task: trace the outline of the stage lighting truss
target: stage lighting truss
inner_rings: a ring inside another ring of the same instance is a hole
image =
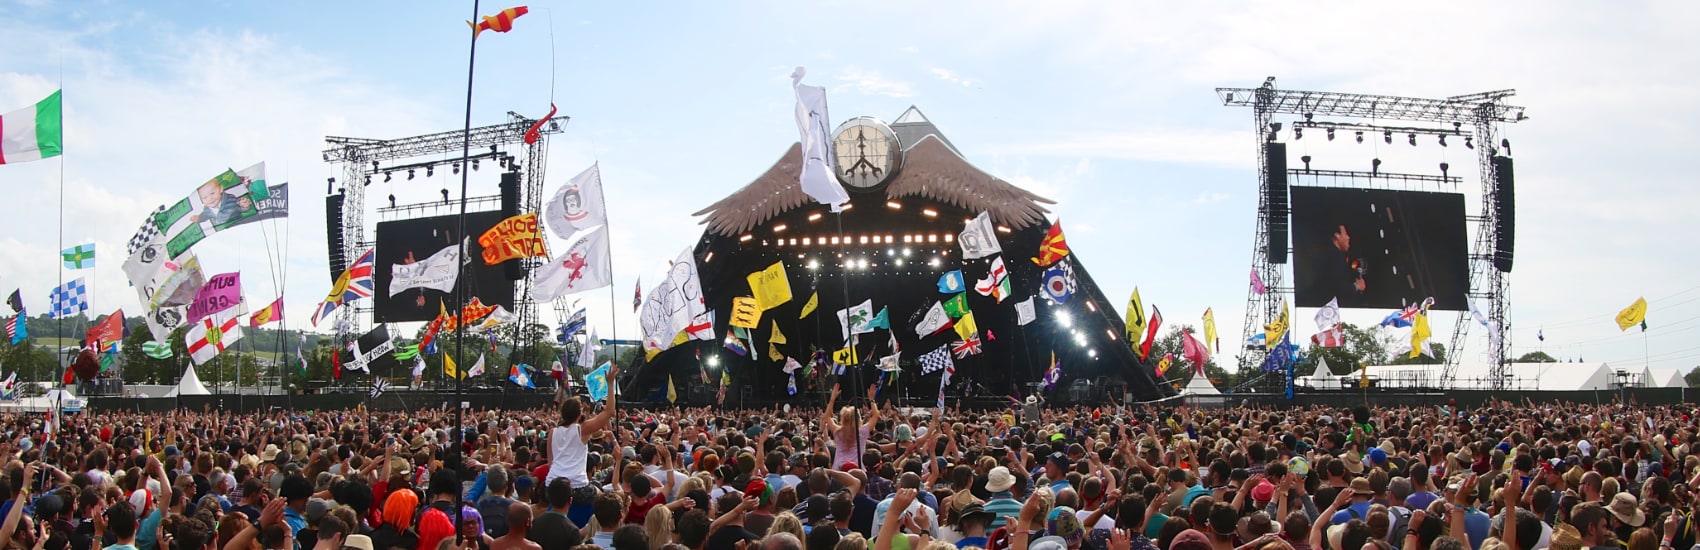
[[[1365,123],[1298,121],[1292,121],[1295,140],[1302,139],[1302,132],[1307,129],[1323,130],[1331,137],[1335,131],[1353,131],[1361,138],[1365,132],[1373,133],[1380,132],[1389,140],[1396,135],[1406,135],[1415,146],[1415,136],[1438,136],[1438,143],[1443,146],[1447,146],[1446,137],[1456,137],[1473,138],[1473,131],[1463,128],[1462,123],[1454,122],[1451,127],[1391,126]]]

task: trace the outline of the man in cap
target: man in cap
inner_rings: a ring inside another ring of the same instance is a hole
[[[1350,504],[1333,515],[1330,520],[1330,525],[1336,525],[1343,524],[1353,519],[1367,519],[1372,497],[1374,493],[1369,479],[1360,477],[1352,480],[1349,484],[1347,489],[1352,495]]]
[[[138,522],[138,530],[135,536],[138,550],[158,550],[158,529],[164,518],[164,510],[168,508],[171,501],[172,489],[162,464],[156,457],[148,456],[146,466],[147,472],[159,486],[157,492],[149,490],[150,484],[138,483],[139,488],[131,493],[128,501],[137,512]],[[29,477],[30,471],[26,471],[26,481]]]

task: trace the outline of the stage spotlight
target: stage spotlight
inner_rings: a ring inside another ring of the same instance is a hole
[[[1308,155],[1303,155],[1305,156],[1301,156],[1301,160],[1304,164],[1304,170],[1309,172],[1310,168],[1310,164],[1312,157]]]
[[[426,167],[426,176],[431,178],[434,174],[434,165]]]
[[[1294,129],[1294,137],[1295,141],[1302,139],[1302,128],[1295,126]]]
[[[391,209],[396,207],[396,199],[395,195],[391,194],[388,197]]]
[[[1392,133],[1389,129],[1384,132],[1384,140],[1386,144],[1392,144]]]
[[[1274,142],[1278,139],[1278,134],[1284,125],[1279,122],[1273,122],[1268,125],[1270,130],[1267,141]]]
[[[415,178],[415,170],[410,168],[407,172],[407,180],[411,180]]]
[[[1408,135],[1408,141],[1411,146],[1417,146],[1416,138],[1417,140],[1415,132]]]
[[[1501,143],[1501,148],[1504,149],[1506,156],[1512,156],[1512,150],[1510,145],[1508,139],[1502,138]]]
[[[369,185],[371,182],[371,176],[372,175],[368,174],[364,176],[364,184]]]
[[[444,188],[440,191],[443,198],[443,201],[446,205],[449,201],[449,193],[448,189]]]
[[[1461,134],[1461,122],[1453,122],[1454,128],[1454,134]]]
[[[1308,112],[1303,115],[1305,116],[1304,117],[1306,122],[1311,122],[1313,121],[1314,113]]]
[[[1438,137],[1439,146],[1440,144],[1443,148],[1447,146],[1446,137],[1444,134],[1440,134]]]
[[[327,180],[327,188],[326,195],[331,194],[333,187],[334,189],[335,179],[334,177],[328,177]]]
[[[1473,136],[1466,136],[1465,145],[1467,149],[1474,149],[1473,142]]]
[[[1326,138],[1330,141],[1335,140],[1335,130],[1332,128],[1328,128],[1326,131]]]
[[[372,161],[373,172],[374,171],[378,171],[379,169],[380,163],[377,161]]]
[[[1442,162],[1438,165],[1442,173],[1443,178],[1447,177],[1449,169],[1449,163]]]
[[[1379,174],[1379,168],[1382,164],[1382,161],[1378,158],[1372,159],[1372,174]]]
[[[471,169],[475,171],[479,169],[479,160],[475,159],[471,161]]]
[[[460,163],[452,163],[452,173],[458,175],[460,172],[461,167]]]
[[[1356,142],[1360,144],[1364,143],[1364,132],[1360,131],[1356,131]]]
[[[393,174],[389,172],[385,172],[385,176],[384,181],[386,182],[390,182],[393,178]]]

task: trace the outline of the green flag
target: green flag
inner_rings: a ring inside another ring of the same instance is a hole
[[[959,293],[943,303],[943,307],[950,318],[960,318],[970,311],[966,302],[966,293]]]
[[[407,361],[415,359],[419,353],[419,346],[417,345],[398,346],[393,354],[398,361]]]
[[[145,355],[154,359],[168,359],[173,357],[173,352],[168,342],[162,342],[149,341],[142,344],[142,350]]]
[[[99,373],[106,373],[110,371],[114,362],[114,356],[110,354],[101,354],[99,359],[100,369]]]
[[[95,247],[94,243],[88,243],[65,249],[61,252],[63,264],[68,269],[82,269],[94,267],[95,257]]]

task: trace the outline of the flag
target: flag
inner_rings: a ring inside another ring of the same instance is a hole
[[[1071,269],[1066,261],[1060,261],[1045,270],[1042,276],[1042,290],[1048,299],[1057,304],[1066,303],[1074,291],[1075,283],[1072,277]]]
[[[593,401],[602,401],[606,399],[610,385],[607,375],[612,363],[608,362],[605,362],[585,376],[585,384],[590,396]]]
[[[951,357],[950,346],[942,346],[932,351],[917,357],[917,361],[921,368],[920,375],[926,375],[953,365]]]
[[[587,325],[586,310],[581,308],[571,314],[562,324],[557,330],[557,342],[564,344],[573,336],[584,331]]]
[[[1157,377],[1161,378],[1172,364],[1174,359],[1173,353],[1165,354],[1156,365],[1154,370]]]
[[[1290,319],[1288,305],[1283,301],[1281,314],[1276,320],[1266,326],[1265,330],[1269,346],[1273,346],[1275,342],[1280,341],[1288,330],[1290,325]]]
[[[127,254],[134,255],[163,235],[153,221],[157,216],[167,211],[166,205],[159,205],[151,214],[147,216],[138,230],[127,243]]]
[[[481,32],[488,30],[501,33],[505,33],[511,30],[515,19],[528,13],[528,9],[525,5],[506,9],[493,16],[484,16],[479,22],[467,21],[468,25],[473,29],[475,40]]]
[[[1019,326],[1024,326],[1032,322],[1036,319],[1036,314],[1034,300],[1031,295],[1028,299],[1015,303],[1015,307],[1017,314],[1017,322]]]
[[[873,332],[873,328],[868,325],[874,314],[871,304],[871,298],[857,305],[838,311],[837,316],[841,325],[842,340],[849,340],[852,334],[861,334]]]
[[[556,193],[544,208],[544,216],[550,229],[561,239],[568,240],[577,232],[607,223],[599,164],[594,162],[593,165],[567,181]]]
[[[1384,318],[1379,324],[1379,326],[1387,327],[1400,328],[1412,326],[1410,320],[1399,311],[1394,311]]]
[[[529,127],[525,133],[523,139],[524,143],[528,145],[535,144],[541,137],[541,130],[543,126],[553,118],[558,111],[556,106],[552,101],[551,108],[546,116],[538,120]]]
[[[669,373],[668,377],[667,390],[667,399],[669,403],[674,403],[677,399],[677,394],[672,376]]]
[[[44,159],[60,155],[63,147],[62,122],[62,92],[57,90],[35,105],[0,115],[0,164],[10,164]]]
[[[1130,346],[1137,346],[1143,337],[1146,321],[1143,304],[1137,286],[1130,296],[1125,316],[1126,320],[1126,337]]]
[[[390,385],[387,379],[382,377],[375,377],[372,384],[369,394],[371,399],[378,399],[383,393],[387,391]]]
[[[818,305],[818,292],[812,294],[809,300],[805,303],[800,312],[798,319],[806,318],[810,313],[814,312]]]
[[[1247,339],[1246,344],[1248,346],[1263,347],[1267,347],[1267,335],[1262,332],[1257,332]]]
[[[799,185],[803,192],[819,203],[828,205],[831,212],[840,212],[850,199],[846,191],[836,178],[837,168],[831,134],[831,121],[824,87],[804,85],[800,83],[807,72],[803,67],[797,67],[791,75],[794,93],[797,100],[794,115],[799,132],[802,164],[799,175]]]
[[[410,263],[398,263],[391,266],[392,273],[389,288],[389,296],[393,297],[407,290],[414,288],[432,289],[447,293],[451,292],[458,278],[465,245],[465,240],[459,245],[452,245],[442,248],[424,259]]]
[[[1148,360],[1151,349],[1156,340],[1158,331],[1162,323],[1162,318],[1159,309],[1153,304],[1146,329],[1146,333],[1140,346],[1141,360]]]
[[[593,329],[585,341],[580,347],[579,355],[576,364],[586,369],[590,368],[594,362],[596,347],[596,334]]]
[[[935,302],[926,312],[920,322],[915,326],[916,335],[923,337],[939,332],[946,328],[951,327],[953,323],[943,304]]]
[[[724,347],[741,357],[748,355],[748,349],[741,339],[729,332],[724,339]]]
[[[1538,341],[1544,342],[1544,329],[1538,329],[1537,333],[1537,337]]]
[[[28,338],[27,327],[27,315],[21,311],[6,322],[6,330],[11,342],[14,346]]]
[[[747,276],[755,302],[761,311],[765,311],[786,303],[792,299],[792,294],[782,260],[778,261],[760,272],[753,273]]]
[[[1183,357],[1200,367],[1210,361],[1210,353],[1206,345],[1200,342],[1191,334],[1189,330],[1182,329],[1183,347]]]
[[[333,379],[338,381],[342,377],[343,371],[343,364],[340,355],[340,348],[332,348]]]
[[[1314,320],[1319,330],[1327,330],[1341,324],[1340,312],[1338,305],[1338,298],[1332,299],[1316,313]]]
[[[962,270],[958,269],[944,273],[939,279],[937,284],[939,292],[945,294],[957,294],[965,291],[964,276]]]
[[[644,350],[647,355],[661,352],[673,346],[673,338],[690,324],[693,318],[707,310],[703,300],[702,287],[695,262],[693,249],[686,248],[670,266],[666,279],[650,292],[639,315],[639,322],[644,334]]]
[[[510,366],[509,380],[516,385],[530,389],[535,389],[536,387],[528,371],[530,369],[523,364]]]
[[[83,278],[80,277],[50,291],[50,318],[58,319],[87,311],[89,306],[86,287]]]
[[[788,343],[788,339],[786,337],[780,330],[775,319],[770,321],[771,325],[770,337],[768,338],[769,344],[784,344]]]
[[[963,252],[963,257],[967,259],[983,258],[1002,251],[988,212],[983,211],[971,220],[959,236],[958,243]]]
[[[639,277],[635,285],[634,290],[633,307],[634,305],[634,313],[638,311],[641,308],[642,302],[641,277]]]
[[[762,311],[758,304],[758,300],[750,297],[735,297],[732,301],[732,314],[729,320],[729,325],[733,327],[752,328],[758,326]]]
[[[535,213],[528,212],[504,219],[484,232],[477,240],[482,248],[482,259],[486,265],[495,265],[507,261],[532,257],[547,257],[543,233],[538,228],[538,219]]]
[[[1265,294],[1267,291],[1265,284],[1257,271],[1254,267],[1250,272],[1250,280],[1252,289],[1255,294],[1260,295]]]
[[[1289,368],[1294,361],[1297,346],[1291,343],[1289,334],[1284,334],[1265,358],[1264,362],[1261,366],[1262,372],[1273,372]]]
[[[1066,242],[1059,220],[1052,223],[1040,244],[1038,257],[1031,258],[1036,265],[1043,266],[1048,266],[1069,255],[1070,251]]]
[[[95,243],[89,243],[76,246],[62,250],[61,254],[63,263],[66,269],[82,269],[95,267]]]
[[[585,233],[561,255],[536,269],[534,274],[533,299],[538,302],[548,302],[562,296],[609,286],[613,280],[606,226],[602,228]]]
[[[1368,366],[1367,364],[1360,364],[1360,388],[1365,388],[1369,387]]]
[[[204,364],[241,339],[242,334],[236,312],[228,310],[208,316],[192,326],[184,337],[187,344],[187,350],[196,365]]]
[[[565,366],[558,360],[552,362],[549,373],[551,377],[561,381],[564,378],[565,372]]]
[[[943,308],[949,317],[953,319],[961,317],[970,313],[969,307],[966,298],[966,293],[954,295],[943,303]]]
[[[518,320],[518,315],[508,310],[504,306],[497,305],[493,307],[489,314],[475,325],[470,325],[468,330],[490,334],[499,327],[512,323]]]
[[[469,370],[467,374],[470,377],[475,377],[483,375],[485,372],[485,354],[481,352],[479,357],[473,366]]]
[[[1425,314],[1420,312],[1414,316],[1412,323],[1411,342],[1412,349],[1409,355],[1410,358],[1415,358],[1421,355],[1428,355],[1433,358],[1433,353],[1429,345],[1428,341],[1432,334]]]
[[[713,340],[715,336],[714,326],[715,314],[714,310],[710,310],[692,319],[691,324],[687,326],[684,332],[688,335],[688,339],[701,340]]]
[[[833,352],[832,361],[835,367],[834,372],[835,375],[843,375],[843,366],[856,363],[856,351],[852,341],[852,345],[840,349]]]
[[[368,249],[357,258],[338,278],[333,285],[333,288],[311,317],[311,324],[316,326],[320,319],[327,317],[339,307],[359,299],[372,296],[374,292],[373,274],[375,249]]]
[[[123,338],[126,332],[123,323],[123,311],[120,309],[107,316],[88,330],[85,336],[86,345],[97,350],[97,353],[116,353],[116,347]]]
[[[1343,346],[1345,341],[1345,333],[1342,325],[1337,324],[1333,327],[1324,330],[1312,336],[1311,341],[1314,347],[1330,348]]]
[[[787,390],[787,394],[791,396],[796,395],[797,391],[796,378],[795,374],[788,374]]]
[[[731,384],[728,372],[726,370],[722,370],[720,380],[720,384],[717,393],[717,402],[723,406],[724,403],[727,386]]]
[[[364,335],[346,344],[346,348],[350,353],[346,368],[351,371],[370,372],[373,367],[392,369],[400,365],[394,355],[396,349],[390,338],[388,328],[381,323]]]
[[[1208,308],[1203,316],[1203,323],[1206,341],[1215,351],[1219,353],[1219,339],[1215,321],[1212,309]]]
[[[460,376],[459,371],[452,357],[448,354],[443,355],[444,372],[447,377],[452,379]]]
[[[940,384],[936,407],[943,409],[945,402],[945,389],[955,371],[955,365],[952,363],[947,363],[944,368],[944,373],[940,379]]]
[[[986,278],[977,281],[975,289],[979,294],[993,297],[999,303],[1010,294],[1010,285],[1005,265],[1001,256],[992,261]]]
[[[1042,377],[1042,382],[1044,385],[1044,391],[1048,392],[1052,391],[1060,379],[1060,363],[1057,359],[1053,350],[1050,365],[1044,373]]]
[[[978,330],[976,322],[973,313],[968,313],[956,321],[955,328],[956,334],[964,340],[973,339],[977,338]]]
[[[253,313],[250,317],[250,326],[256,328],[274,322],[282,321],[284,311],[282,297],[280,296],[273,302]]]
[[[13,309],[15,313],[21,313],[24,311],[25,307],[22,302],[21,295],[21,289],[15,289],[13,293],[7,298],[7,304]]]
[[[414,359],[420,355],[419,345],[412,345],[396,346],[394,354],[396,361],[406,361]]]
[[[900,353],[895,353],[885,356],[879,357],[879,363],[877,368],[882,371],[895,373],[900,370]]]
[[[776,362],[783,360],[785,356],[782,354],[774,343],[769,342],[768,351],[768,355],[769,359]]]
[[[871,330],[874,329],[881,329],[890,330],[889,311],[887,306],[883,306],[867,323],[867,327]]]
[[[952,343],[951,347],[951,351],[957,359],[961,359],[981,353],[981,341],[978,336],[972,335],[963,340],[959,340]]]
[[[1645,317],[1648,305],[1644,297],[1640,297],[1636,301],[1626,308],[1621,311],[1616,317],[1616,321],[1621,331],[1626,331],[1629,327],[1637,325],[1642,325],[1642,330],[1645,331]]]
[[[209,315],[231,309],[243,304],[241,289],[240,272],[215,274],[207,279],[206,284],[196,290],[193,300],[189,305],[187,322],[192,324]],[[235,312],[239,314],[246,313],[246,309],[244,305]]]
[[[297,350],[296,349],[298,375],[304,378],[307,376],[307,368],[308,364],[303,354],[306,342],[306,334],[302,333],[299,340]]]

